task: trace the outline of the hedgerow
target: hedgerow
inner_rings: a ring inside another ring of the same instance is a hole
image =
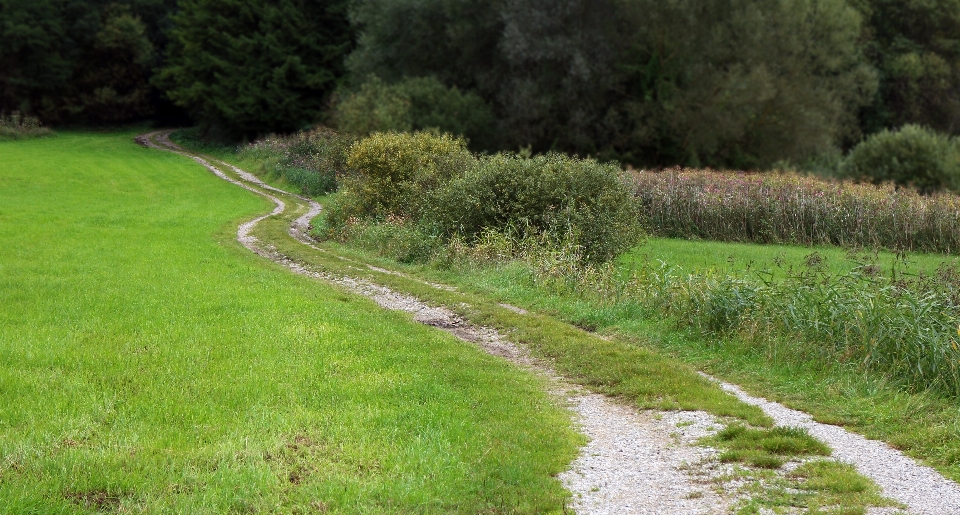
[[[556,154],[528,158],[510,154],[477,157],[469,152],[463,139],[429,132],[412,133],[377,133],[357,142],[350,149],[348,165],[354,172],[343,179],[340,195],[327,211],[322,231],[326,236],[344,240],[356,239],[361,235],[381,234],[383,238],[396,238],[405,233],[401,228],[413,227],[425,239],[445,244],[454,241],[470,245],[477,244],[482,234],[492,231],[507,235],[511,241],[536,239],[549,247],[573,246],[582,260],[598,262],[611,259],[634,244],[640,236],[638,219],[631,193],[618,167]],[[391,224],[395,230],[383,232],[370,229],[371,224]],[[390,248],[388,243],[374,245],[380,248]]]

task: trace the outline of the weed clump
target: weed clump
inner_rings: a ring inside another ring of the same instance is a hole
[[[822,442],[814,438],[804,429],[791,427],[776,427],[768,429],[750,428],[738,424],[727,427],[712,438],[712,442],[725,449],[719,458],[721,462],[743,462],[755,467],[775,469],[780,468],[785,462],[785,458],[817,455],[828,456],[831,452],[830,448]]]
[[[7,115],[0,113],[0,141],[9,140],[17,140],[48,136],[55,134],[52,130],[43,126],[37,118],[28,116],[22,116],[19,112],[15,111],[11,114]]]
[[[270,136],[240,148],[239,157],[255,159],[260,162],[260,172],[278,176],[299,188],[302,194],[313,196],[334,192],[338,187],[338,181],[349,169],[346,161],[347,153],[355,138],[323,127],[319,127],[312,130],[286,136]]]

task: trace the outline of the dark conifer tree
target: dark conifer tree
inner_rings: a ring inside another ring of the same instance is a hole
[[[344,56],[352,48],[346,1],[290,0],[181,0],[169,48],[167,63],[157,80],[166,90],[171,100],[183,107],[208,131],[226,137],[247,137],[269,132],[294,130],[315,121],[342,73]]]

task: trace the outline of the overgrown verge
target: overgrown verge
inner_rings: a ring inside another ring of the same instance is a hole
[[[44,127],[36,117],[22,116],[16,111],[9,115],[0,114],[0,141],[28,139],[53,135],[54,133],[51,129]]]
[[[953,398],[960,397],[960,271],[945,265],[932,274],[911,271],[907,265],[883,271],[868,262],[848,272],[829,272],[819,255],[813,252],[802,265],[782,265],[783,279],[773,280],[770,270],[717,270],[689,273],[679,266],[646,260],[629,274],[618,273],[614,267],[584,267],[551,257],[528,261],[529,281],[545,291],[563,295],[574,295],[602,305],[632,306],[646,316],[667,317],[683,328],[714,337],[735,337],[763,349],[769,355],[801,362],[812,360],[825,366],[845,364],[879,373],[913,392],[932,390]]]
[[[346,161],[348,151],[356,138],[322,127],[298,133],[288,136],[269,136],[241,148],[238,156],[242,159],[252,160],[260,163],[258,173],[278,176],[298,188],[302,194],[314,196],[334,192],[338,186],[338,178],[349,171]]]
[[[879,248],[922,252],[955,253],[960,251],[960,197],[945,192],[925,196],[910,188],[826,180],[794,174],[749,174],[687,169],[675,169],[662,172],[636,172],[636,195],[642,212],[643,226],[651,234],[668,237],[726,241]]]
[[[423,132],[411,134],[380,133],[356,142],[346,153],[341,193],[329,206],[317,233],[321,236],[355,244],[403,262],[431,262],[441,267],[501,264],[513,261],[524,262],[532,284],[550,293],[575,295],[603,305],[613,303],[649,316],[668,317],[682,326],[708,335],[732,335],[798,361],[814,360],[825,365],[845,362],[889,377],[910,391],[933,390],[952,397],[960,396],[960,349],[957,342],[960,313],[960,271],[945,267],[930,275],[896,269],[885,274],[869,263],[843,274],[827,271],[818,255],[812,254],[802,266],[788,268],[784,278],[775,280],[761,272],[732,271],[690,274],[675,266],[647,261],[625,276],[609,260],[630,246],[638,235],[624,181],[615,167],[555,154],[530,158],[514,155],[475,156],[460,138]],[[918,214],[959,201],[951,196],[925,198],[911,192],[889,190],[885,199],[874,198],[875,188],[838,184],[826,201],[806,200],[824,198],[810,190],[825,184],[795,176],[749,179],[734,183],[723,175],[701,172],[691,178],[679,172],[667,176],[667,193],[680,192],[677,197],[697,201],[693,193],[708,180],[740,189],[741,219],[748,225],[763,217],[746,210],[752,201],[790,221],[789,198],[800,211],[812,205],[830,213],[831,202],[849,201],[865,222],[870,219],[869,203],[903,199],[908,213]],[[780,203],[769,199],[770,188],[781,188]],[[929,216],[930,224],[944,217]],[[711,213],[719,219],[722,208]]]

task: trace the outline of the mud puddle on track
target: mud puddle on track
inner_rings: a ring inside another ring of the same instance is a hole
[[[552,394],[560,398],[573,413],[581,432],[590,439],[569,469],[559,478],[574,496],[569,507],[581,515],[632,514],[725,514],[740,500],[738,486],[716,481],[731,470],[716,463],[716,450],[697,445],[697,440],[720,429],[724,425],[707,412],[639,411],[570,383],[515,343],[509,341],[493,329],[473,325],[443,306],[430,306],[417,299],[363,279],[339,276],[309,269],[259,242],[251,233],[261,220],[284,213],[288,206],[279,196],[292,200],[305,212],[292,223],[288,233],[296,240],[321,252],[308,235],[310,221],[321,212],[317,201],[267,185],[257,177],[230,164],[183,149],[169,140],[169,131],[160,131],[138,136],[135,141],[150,148],[178,153],[199,163],[220,178],[273,201],[274,210],[238,226],[237,240],[252,252],[283,265],[296,273],[331,283],[371,299],[383,308],[411,313],[415,321],[434,326],[547,379]],[[841,460],[853,464],[861,473],[880,484],[883,495],[907,505],[910,513],[919,515],[960,514],[960,486],[927,467],[921,466],[885,444],[852,434],[839,427],[812,422],[811,417],[778,404],[747,395],[734,385],[722,383],[722,387],[749,403],[758,405],[780,425],[805,427],[832,447]],[[890,509],[871,509],[868,514],[892,513]],[[427,283],[436,288],[451,289],[447,286]],[[868,453],[848,450],[851,445]],[[238,178],[230,177],[223,169],[232,171]]]

